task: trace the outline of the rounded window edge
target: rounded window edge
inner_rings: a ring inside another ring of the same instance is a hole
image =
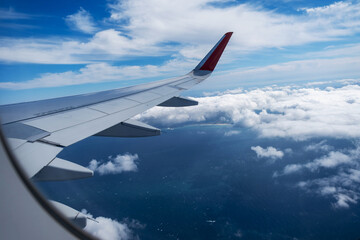
[[[10,164],[14,169],[17,175],[35,200],[45,212],[51,216],[59,225],[69,232],[76,238],[88,240],[98,239],[76,226],[63,216],[63,214],[53,206],[50,203],[31,182],[31,181],[26,175],[21,165],[18,161],[15,155],[10,148],[7,140],[3,132],[2,128],[0,123],[0,140],[5,152],[10,162]],[[4,160],[7,161],[7,159]]]

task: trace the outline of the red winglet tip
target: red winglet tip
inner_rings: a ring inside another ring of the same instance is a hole
[[[226,32],[222,40],[217,47],[206,61],[200,68],[199,70],[203,70],[212,71],[214,70],[225,48],[233,33],[234,32]]]

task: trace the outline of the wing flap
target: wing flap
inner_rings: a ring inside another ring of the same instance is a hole
[[[104,130],[96,134],[95,136],[117,137],[144,137],[155,136],[160,135],[160,129],[156,128],[144,123],[134,120],[130,119],[126,121]]]
[[[48,165],[41,169],[33,178],[34,180],[39,181],[56,181],[71,180],[92,177],[93,175],[93,171],[80,165],[74,163],[69,161],[68,161],[58,158],[53,159]]]
[[[50,135],[50,133],[41,129],[21,123],[15,122],[16,123],[7,124],[3,126],[3,130],[5,134],[8,138],[21,139],[33,142],[49,135]]]
[[[170,99],[158,105],[158,106],[167,107],[180,107],[193,106],[198,105],[198,102],[187,98],[181,97],[174,97]]]
[[[60,153],[64,148],[56,146],[40,142],[25,142],[14,150],[14,153],[17,159],[23,168],[24,172],[26,173],[29,178],[31,178],[41,169],[48,164],[58,155],[56,154]]]

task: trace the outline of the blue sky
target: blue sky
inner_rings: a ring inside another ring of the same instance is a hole
[[[286,84],[359,78],[360,48],[359,42],[360,22],[360,1],[210,1],[206,0],[190,1],[84,1],[66,1],[55,4],[48,1],[1,1],[0,6],[1,15],[0,34],[0,103],[17,102],[89,92],[131,85],[184,74],[192,69],[225,32],[234,31],[233,37],[214,75],[206,84],[201,84],[188,94],[200,96],[205,91],[225,90],[241,87],[257,87],[275,84]]]

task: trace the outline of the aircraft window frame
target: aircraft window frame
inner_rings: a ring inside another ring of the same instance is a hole
[[[5,136],[2,129],[1,124],[0,125],[0,141],[4,148],[5,152],[9,159],[11,164],[21,181],[37,202],[53,219],[74,236],[74,238],[93,240],[98,238],[96,238],[85,231],[76,226],[72,223],[59,211],[53,206],[49,202],[34,185],[26,175],[21,165],[18,161],[16,157],[13,153]]]

